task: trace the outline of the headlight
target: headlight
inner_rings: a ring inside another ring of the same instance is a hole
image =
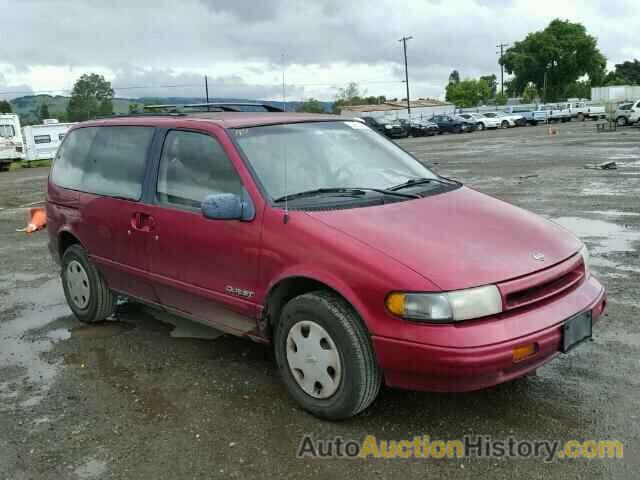
[[[580,255],[582,256],[585,268],[585,277],[588,278],[590,274],[590,270],[589,266],[590,258],[589,253],[587,248],[583,243],[583,245],[580,251]]]
[[[502,312],[502,299],[498,288],[494,285],[441,293],[411,293],[393,292],[388,295],[386,301],[387,309],[395,315],[407,319],[439,323],[454,322],[487,316]]]

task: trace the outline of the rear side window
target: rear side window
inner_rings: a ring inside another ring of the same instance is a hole
[[[146,155],[154,133],[154,127],[113,126],[115,127],[90,127],[73,130],[60,148],[52,172],[52,181],[59,186],[85,192],[136,200],[141,197]]]
[[[35,135],[34,138],[34,143],[37,144],[44,144],[51,143],[51,136],[49,135]]]
[[[217,140],[208,135],[194,132],[180,131],[170,131],[167,136],[164,145],[158,173],[157,192],[159,201],[183,207],[200,208],[202,202],[207,195],[217,193],[231,193],[240,194],[242,187],[240,179],[234,167]]]

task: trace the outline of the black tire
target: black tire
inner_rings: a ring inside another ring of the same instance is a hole
[[[509,127],[509,122],[505,120],[501,122],[501,128],[505,128],[505,129]]]
[[[479,122],[475,125],[477,126],[477,130],[480,131],[484,130],[484,128],[485,128],[483,123],[481,122]]]
[[[617,126],[626,126],[627,124],[627,118],[623,116],[621,116],[616,119]]]
[[[582,113],[578,113],[576,117],[576,120],[582,122],[585,120],[585,115]]]
[[[531,125],[533,126],[537,126],[538,122],[539,121],[534,120],[532,122],[531,120]]]
[[[285,306],[275,330],[274,341],[275,357],[284,382],[290,394],[303,409],[318,417],[333,420],[347,419],[366,409],[377,397],[382,381],[382,374],[377,364],[368,333],[361,319],[353,309],[343,298],[332,292],[320,290],[301,295],[289,301]],[[338,352],[341,364],[341,378],[336,391],[328,398],[316,398],[305,392],[293,375],[287,357],[287,338],[292,328],[299,322],[304,320],[316,323],[328,333]]]
[[[115,310],[116,301],[116,297],[106,284],[101,274],[89,260],[86,251],[82,246],[76,244],[69,247],[64,253],[62,257],[62,268],[61,277],[64,291],[67,302],[72,311],[79,320],[84,323],[92,323],[104,320],[113,314]],[[78,305],[70,290],[70,285],[68,280],[69,272],[69,267],[72,262],[76,262],[85,270],[88,281],[89,297],[86,305]]]
[[[461,126],[455,126],[453,130],[454,133],[459,134],[463,133],[463,130]]]

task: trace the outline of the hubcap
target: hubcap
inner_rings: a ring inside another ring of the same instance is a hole
[[[83,266],[77,260],[72,260],[67,266],[65,274],[65,280],[67,285],[67,289],[71,300],[78,308],[83,309],[87,307],[90,297],[90,286],[88,276]]]
[[[340,357],[334,342],[326,330],[315,322],[309,321],[299,321],[289,331],[286,344],[286,354],[288,364],[294,378],[303,391],[312,397],[321,399],[331,397],[339,387],[341,378],[341,364]]]

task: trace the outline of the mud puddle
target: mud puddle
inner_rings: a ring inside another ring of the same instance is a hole
[[[595,255],[610,253],[625,252],[632,252],[636,250],[636,242],[640,241],[640,232],[628,225],[622,225],[615,223],[602,220],[581,218],[582,217],[560,217],[552,220],[566,228],[582,239],[587,239],[596,244],[590,248],[591,253]]]

